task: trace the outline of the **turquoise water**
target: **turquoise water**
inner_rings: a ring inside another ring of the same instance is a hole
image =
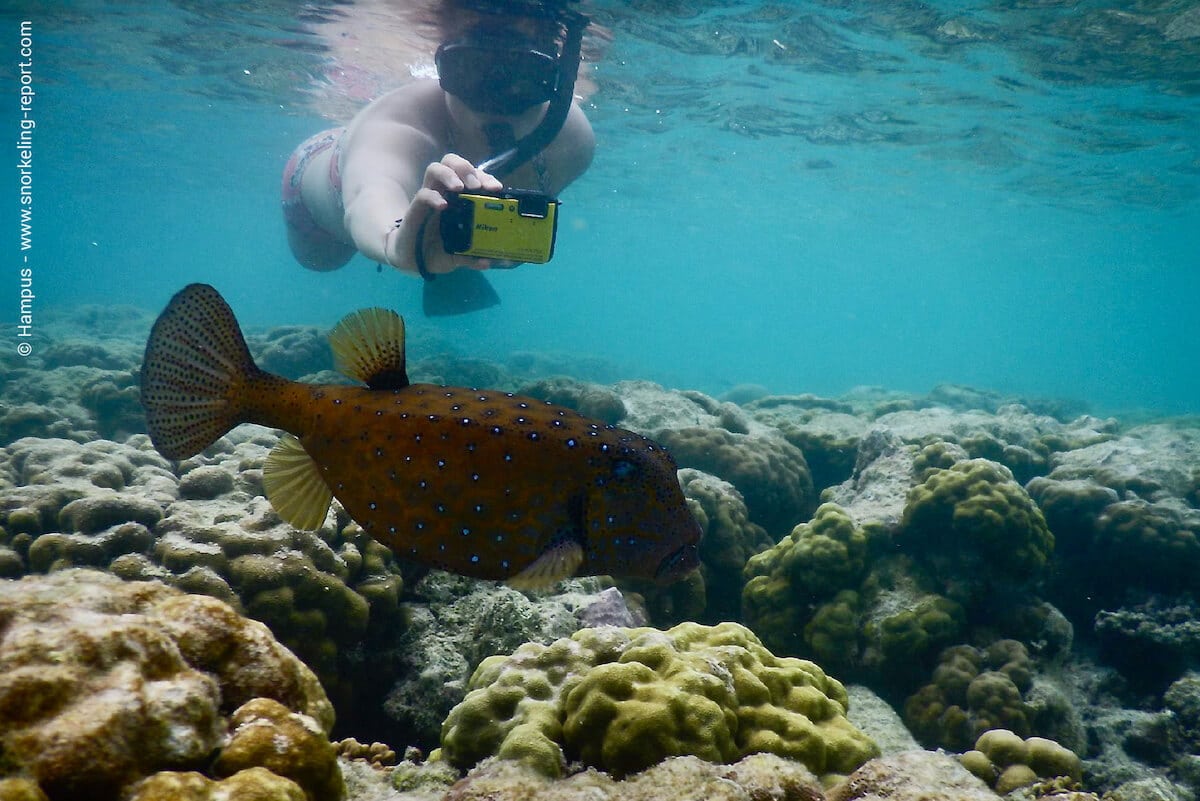
[[[224,293],[247,327],[299,323],[330,324],[360,305],[390,305],[409,317],[414,339],[436,334],[467,352],[498,358],[515,351],[550,351],[609,360],[618,374],[719,393],[739,383],[759,383],[778,393],[838,394],[860,384],[917,392],[950,381],[1011,393],[1083,400],[1095,411],[1200,412],[1200,135],[1200,5],[1176,2],[1038,4],[813,2],[777,3],[596,2],[590,7],[614,38],[592,74],[599,88],[586,105],[600,143],[592,170],[566,192],[557,256],[552,263],[492,274],[503,305],[468,317],[423,321],[417,281],[358,259],[336,274],[310,274],[291,261],[278,210],[279,174],[292,147],[329,122],[313,106],[311,88],[332,55],[310,23],[332,12],[298,4],[111,4],[90,2],[30,4],[3,17],[13,64],[20,18],[33,22],[36,137],[33,265],[38,314],[67,303],[134,304],[156,312],[184,283],[206,280]]]

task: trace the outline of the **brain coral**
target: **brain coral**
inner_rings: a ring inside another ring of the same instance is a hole
[[[948,468],[928,471],[928,477],[910,492],[897,537],[902,549],[910,553],[920,553],[946,579],[962,576],[975,569],[1015,579],[1026,578],[1045,566],[1053,550],[1054,540],[1039,509],[1005,466],[983,459],[959,461]]]
[[[0,451],[0,567],[6,575],[88,566],[102,568],[130,580],[157,579],[191,592],[210,595],[263,622],[318,673],[331,691],[343,696],[354,690],[341,651],[397,620],[401,579],[390,550],[368,537],[344,516],[331,518],[317,531],[298,531],[281,521],[261,494],[261,464],[276,437],[262,428],[246,427],[224,438],[207,453],[178,464],[179,476],[153,449],[146,435],[133,436],[125,443],[24,439]]]
[[[669,630],[606,628],[585,629],[547,646],[526,644],[509,656],[484,660],[470,680],[470,693],[449,715],[442,730],[443,755],[454,765],[467,768],[489,755],[522,761],[551,776],[559,772],[565,756],[621,776],[639,771],[672,756],[691,754],[713,762],[731,762],[760,751],[797,759],[818,774],[845,775],[877,753],[875,744],[846,720],[847,695],[843,686],[809,661],[775,657],[746,628],[730,622],[711,627],[685,622]]]
[[[187,595],[156,582],[125,582],[110,575],[88,570],[64,570],[53,574],[0,582],[0,774],[20,773],[35,779],[49,798],[113,799],[129,783],[164,769],[202,769],[222,745],[227,717],[252,699],[268,699],[288,714],[298,714],[322,739],[333,725],[333,710],[312,672],[274,639],[263,624],[239,617],[229,606],[213,598]]]

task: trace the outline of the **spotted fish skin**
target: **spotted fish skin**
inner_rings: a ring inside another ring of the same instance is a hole
[[[405,559],[478,578],[513,579],[537,564],[546,566],[550,578],[559,578],[558,568],[576,575],[623,575],[673,581],[695,568],[700,530],[682,495],[673,458],[653,440],[543,401],[499,391],[407,383],[402,363],[390,389],[303,384],[266,373],[254,366],[231,311],[213,288],[194,284],[180,292],[158,319],[147,346],[142,389],[152,441],[170,459],[193,455],[240,422],[253,422],[291,432],[315,467],[321,481],[365,531]]]

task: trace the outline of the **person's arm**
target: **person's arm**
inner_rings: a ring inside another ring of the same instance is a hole
[[[385,119],[363,119],[357,124],[346,145],[342,157],[342,193],[345,226],[354,244],[366,257],[379,262],[388,262],[384,249],[384,237],[393,229],[396,220],[408,215],[410,204],[421,186],[424,167],[435,157],[435,144],[430,137],[412,126]]]
[[[370,110],[353,126],[342,157],[344,220],[346,228],[358,250],[369,258],[409,272],[417,272],[416,254],[417,238],[425,222],[447,205],[443,192],[482,188],[497,192],[502,186],[497,179],[478,170],[463,158],[453,154],[442,156],[433,137],[415,125],[395,120],[397,109],[394,105]],[[465,263],[471,266],[487,267],[486,263],[444,253],[438,241],[425,230],[425,267],[429,273],[447,272]]]

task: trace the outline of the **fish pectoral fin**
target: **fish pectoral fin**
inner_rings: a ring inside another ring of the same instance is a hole
[[[342,374],[363,382],[371,389],[378,390],[401,389],[409,385],[406,369],[404,321],[395,311],[379,308],[367,308],[349,314],[338,323],[329,335],[329,343],[334,356],[335,369]]]
[[[562,538],[550,544],[547,548],[534,562],[517,574],[508,579],[506,583],[515,589],[524,590],[544,589],[563,579],[574,575],[582,562],[584,555],[582,546],[576,539]]]
[[[282,519],[299,529],[312,530],[319,528],[324,522],[333,496],[318,467],[297,438],[286,433],[269,454],[264,464],[263,483],[268,500]]]

